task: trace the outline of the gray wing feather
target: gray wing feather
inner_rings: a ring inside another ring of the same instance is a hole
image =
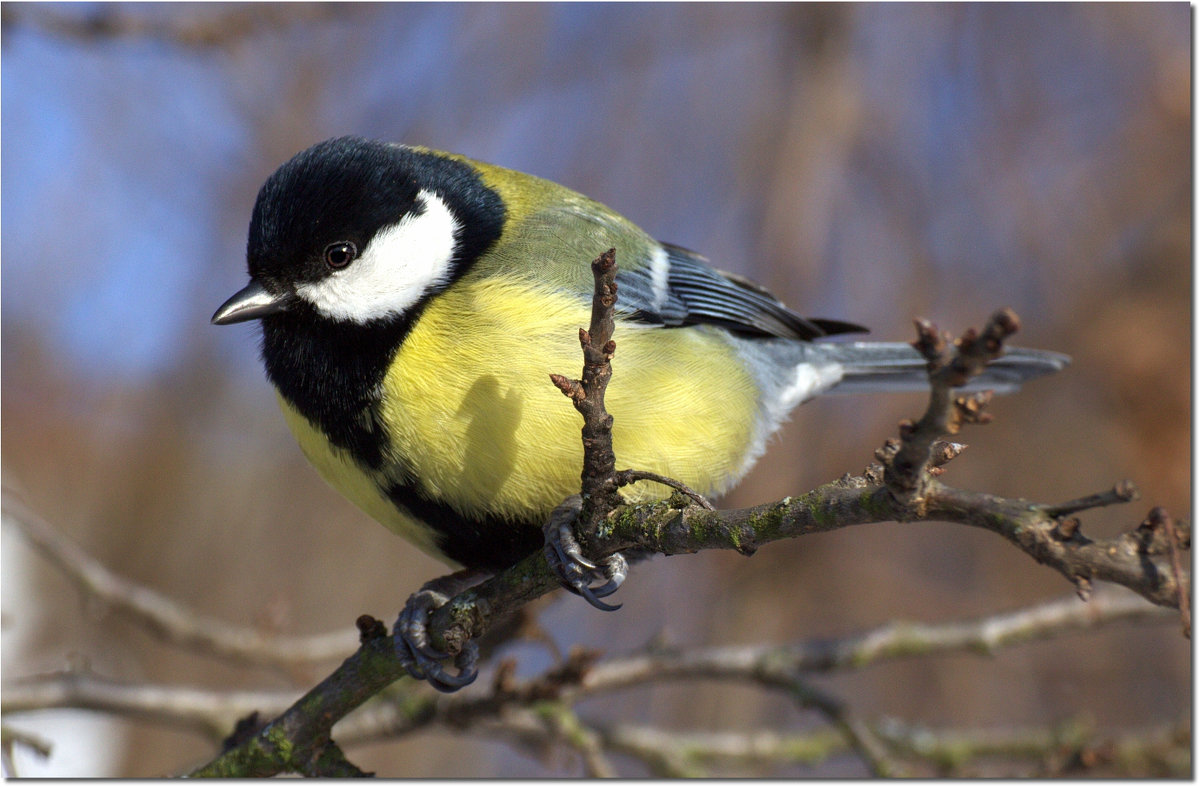
[[[740,334],[808,340],[829,334],[866,330],[860,326],[835,321],[806,319],[792,311],[762,288],[748,280],[713,269],[703,257],[677,246],[662,244],[667,252],[666,288],[655,284],[653,266],[646,265],[618,272],[619,307],[630,318],[671,327],[695,324],[714,324]]]

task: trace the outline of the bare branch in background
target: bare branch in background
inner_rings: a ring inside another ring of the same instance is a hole
[[[830,721],[829,734],[839,739],[835,751],[855,751],[875,772],[899,775],[905,769],[878,725],[847,713],[836,700],[811,687],[813,673],[863,669],[883,661],[958,652],[989,655],[1030,640],[1051,638],[1120,622],[1169,620],[1171,611],[1151,606],[1132,594],[1106,590],[1086,604],[1072,596],[1007,613],[950,624],[893,623],[857,636],[789,645],[675,649],[661,648],[601,660],[596,654],[577,650],[563,665],[529,681],[516,681],[500,673],[486,695],[472,697],[424,695],[422,702],[409,697],[372,704],[336,728],[343,745],[392,739],[439,724],[463,730],[490,729],[528,708],[549,702],[568,707],[583,699],[666,681],[723,680],[754,685],[795,697],[803,706],[814,708]]]
[[[85,670],[78,670],[40,675],[4,682],[1,706],[5,716],[56,708],[74,708],[102,712],[188,730],[218,742],[232,730],[236,721],[256,711],[273,714],[282,711],[295,697],[295,691],[227,691],[178,686],[118,682]]]
[[[0,762],[3,766],[5,776],[19,776],[14,763],[14,752],[17,747],[21,747],[34,753],[39,757],[44,759],[49,757],[53,750],[53,744],[36,735],[18,730],[5,725],[0,730],[2,737],[0,741]]]
[[[33,10],[14,7],[6,4],[0,12],[0,20],[10,31],[23,25],[38,28],[53,34],[83,41],[107,41],[123,39],[149,39],[165,41],[192,49],[228,49],[256,36],[290,26],[320,21],[330,17],[336,12],[329,7],[320,5],[244,6],[158,19],[153,15],[130,13],[118,6],[95,6],[82,13],[47,12],[45,8]]]
[[[1164,621],[1171,611],[1149,605],[1128,592],[1104,591],[1085,604],[1072,596],[997,615],[947,624],[927,624],[898,621],[855,636],[791,644],[679,649],[659,647],[639,653],[601,658],[596,653],[575,652],[563,664],[529,680],[517,681],[502,668],[487,693],[479,696],[441,696],[414,686],[394,696],[382,696],[336,728],[343,747],[397,738],[436,726],[484,732],[508,722],[514,714],[550,701],[563,710],[585,698],[666,681],[719,680],[739,682],[785,692],[825,715],[832,725],[829,732],[840,741],[827,747],[830,753],[853,749],[865,757],[863,738],[876,771],[896,773],[895,755],[880,747],[893,747],[885,727],[850,716],[832,699],[812,689],[811,676],[826,672],[862,669],[889,660],[958,652],[990,655],[1028,641],[1051,638],[1125,622]],[[104,712],[197,732],[217,744],[237,721],[253,714],[274,717],[294,702],[294,691],[240,691],[120,683],[83,670],[42,675],[4,683],[2,712],[9,718],[48,708],[77,708]],[[611,742],[612,734],[591,728],[561,710],[554,713],[565,743],[624,750]],[[694,753],[700,762],[709,758],[707,752]],[[601,757],[590,765],[601,773]],[[660,731],[663,736],[686,735]]]
[[[307,637],[280,636],[252,628],[236,626],[206,617],[146,587],[114,574],[25,505],[17,491],[6,485],[3,489],[3,522],[15,526],[40,553],[59,568],[86,596],[134,619],[154,635],[171,644],[239,662],[282,669],[341,658],[359,636],[354,629]]]

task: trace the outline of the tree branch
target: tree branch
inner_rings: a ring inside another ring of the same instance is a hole
[[[893,739],[882,726],[848,714],[838,701],[814,690],[808,681],[813,673],[861,669],[884,661],[962,651],[992,656],[1001,649],[1036,639],[1051,638],[1120,621],[1162,621],[1171,617],[1170,611],[1152,606],[1130,593],[1115,591],[1100,592],[1087,604],[1072,596],[1007,613],[948,624],[893,623],[855,636],[826,641],[813,640],[790,645],[676,649],[661,648],[600,660],[595,653],[575,651],[565,664],[527,681],[515,681],[503,670],[483,696],[429,696],[417,703],[410,697],[394,702],[375,703],[338,728],[338,738],[348,745],[386,740],[438,725],[485,732],[542,703],[568,707],[586,698],[668,681],[719,680],[751,684],[786,693],[826,716],[832,726],[830,733],[842,741],[834,749],[856,751],[874,773],[900,775],[905,770]]]
[[[964,423],[987,423],[991,417],[984,410],[991,397],[990,391],[970,396],[955,396],[955,391],[984,370],[987,364],[1002,354],[1005,340],[1019,329],[1019,321],[1012,309],[1003,309],[993,315],[981,334],[970,328],[950,347],[947,336],[940,333],[932,323],[921,319],[915,322],[919,338],[912,344],[926,360],[931,390],[930,399],[926,412],[918,422],[904,421],[900,424],[901,442],[897,445],[885,447],[884,479],[893,495],[920,516],[924,513],[923,503],[933,476],[928,470],[935,461],[934,445],[944,435],[958,433]]]
[[[166,685],[131,684],[115,681],[85,670],[73,670],[43,674],[4,683],[1,707],[4,716],[56,708],[75,708],[121,715],[192,731],[217,742],[227,735],[237,720],[256,712],[275,714],[286,708],[295,698],[295,691],[222,691]]]
[[[756,683],[767,688],[791,692],[796,681],[813,673],[860,669],[882,661],[937,653],[970,652],[989,654],[1026,641],[1054,637],[1119,622],[1163,620],[1170,612],[1148,605],[1130,593],[1099,591],[1087,605],[1072,596],[1002,614],[948,624],[892,623],[859,635],[830,640],[814,640],[789,645],[655,650],[598,660],[596,654],[576,651],[564,664],[528,681],[517,682],[502,666],[488,693],[481,696],[448,696],[408,691],[393,701],[378,701],[338,727],[338,739],[348,745],[393,738],[438,724],[474,729],[506,719],[519,710],[550,701],[565,708],[584,698],[667,680],[718,679]],[[303,723],[303,716],[329,712],[318,695],[337,694],[333,704],[353,702],[332,689],[375,674],[362,663],[390,660],[385,628],[361,624],[366,639],[362,648],[328,680],[297,703],[293,692],[211,690],[188,687],[129,685],[86,672],[55,673],[4,683],[2,711],[5,716],[50,708],[81,708],[123,715],[194,731],[218,743],[238,719],[283,714],[274,724],[302,738],[313,733]],[[281,741],[274,735],[266,748],[257,742],[257,725],[252,725],[251,752],[227,753],[194,776],[274,770],[320,773],[311,762],[294,762],[271,748]],[[588,733],[583,725],[571,728],[563,716],[563,731],[575,729],[567,743],[593,745],[600,732]],[[858,719],[854,735],[878,740],[882,732]],[[601,773],[603,758],[595,751],[590,767]],[[890,760],[875,753],[877,771]],[[312,757],[326,748],[300,747]],[[813,702],[812,688],[801,698]],[[843,728],[838,735],[854,741]]]
[[[47,7],[17,9],[6,4],[0,12],[0,24],[14,31],[27,26],[62,38],[84,41],[136,40],[141,39],[167,42],[195,50],[213,49],[230,50],[245,43],[249,39],[305,22],[319,22],[330,18],[336,11],[319,5],[284,8],[233,7],[212,12],[185,14],[163,19],[151,14],[138,13],[118,7],[103,6],[67,13]]]
[[[341,658],[358,636],[353,628],[304,638],[281,636],[208,618],[151,589],[113,573],[24,504],[17,491],[6,485],[3,489],[3,522],[16,527],[36,550],[52,563],[87,596],[131,617],[154,635],[173,645],[235,661],[282,669]]]
[[[926,764],[936,775],[966,777],[985,775],[985,761],[1000,758],[1030,763],[1031,775],[1043,777],[1107,767],[1118,776],[1185,776],[1190,770],[1190,726],[1187,722],[1139,730],[1114,740],[1100,736],[1086,720],[1072,719],[1052,726],[1008,729],[942,730],[904,723],[894,718],[871,721],[870,727],[894,756]],[[608,749],[643,760],[658,777],[711,777],[705,767],[731,761],[750,767],[771,763],[790,763],[813,766],[847,751],[848,744],[839,733],[826,727],[800,734],[782,734],[772,730],[741,732],[671,732],[641,724],[593,725]],[[1156,760],[1159,766],[1154,770],[1129,766],[1146,759]],[[1173,755],[1179,765],[1172,766]]]
[[[595,283],[589,329],[579,329],[579,339],[584,358],[582,378],[578,380],[571,380],[559,374],[550,374],[551,381],[572,401],[575,408],[583,417],[582,438],[584,449],[584,462],[581,474],[582,510],[579,517],[579,530],[589,537],[607,514],[621,503],[615,481],[615,455],[612,443],[612,416],[606,411],[604,397],[612,372],[611,362],[617,346],[612,337],[615,329],[614,308],[617,298],[615,249],[609,249],[591,263]]]
[[[827,484],[803,495],[746,509],[710,511],[677,499],[620,508],[607,519],[602,554],[634,548],[667,555],[688,554],[704,549],[734,549],[746,555],[773,541],[869,523],[920,521],[943,521],[979,527],[1001,535],[1034,559],[1058,571],[1085,592],[1094,578],[1126,586],[1156,604],[1177,609],[1180,597],[1190,595],[1190,573],[1173,571],[1161,527],[1142,533],[1135,531],[1110,539],[1093,542],[1076,529],[1067,538],[1059,530],[1061,522],[1049,513],[1051,506],[948,487],[932,477],[925,480],[919,499],[907,504],[898,500],[886,485],[855,476]],[[558,586],[539,553],[459,596],[432,615],[431,630],[442,631],[447,644],[482,635],[494,619]]]
[[[1072,595],[1009,612],[952,623],[932,624],[898,621],[850,637],[810,640],[792,644],[686,648],[656,647],[622,656],[600,659],[597,653],[575,650],[563,664],[527,681],[516,681],[502,669],[487,693],[481,695],[427,696],[418,704],[406,697],[402,709],[390,703],[375,704],[339,728],[339,737],[346,742],[369,742],[399,735],[437,723],[467,726],[479,719],[501,714],[506,709],[551,699],[569,703],[610,692],[670,680],[730,680],[786,689],[793,681],[819,673],[857,670],[890,660],[959,652],[993,655],[1003,649],[1026,642],[1052,638],[1121,622],[1160,622],[1171,617],[1171,611],[1149,605],[1135,595],[1116,590],[1098,591],[1088,604]]]

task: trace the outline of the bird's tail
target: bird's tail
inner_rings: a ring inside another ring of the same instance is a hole
[[[843,367],[843,378],[828,392],[838,394],[929,390],[925,359],[910,344],[881,342],[832,342],[819,345],[829,358]],[[1071,360],[1068,356],[1050,351],[1011,347],[1002,356],[991,362],[983,373],[972,379],[964,389],[968,391],[990,389],[1002,394],[1013,391],[1028,380],[1058,371],[1066,367]]]

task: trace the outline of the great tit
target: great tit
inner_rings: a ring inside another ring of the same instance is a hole
[[[376,520],[447,563],[485,572],[501,570],[543,546],[543,524],[552,510],[579,489],[582,454],[579,417],[546,376],[580,367],[577,330],[588,323],[593,284],[589,262],[606,249],[615,248],[619,267],[615,339],[619,347],[606,397],[618,463],[680,480],[703,494],[720,494],[745,475],[792,407],[828,391],[918,390],[926,385],[925,361],[905,343],[816,341],[826,336],[866,330],[849,322],[803,318],[749,280],[716,270],[699,254],[657,240],[608,207],[550,181],[464,157],[417,147],[344,136],[319,143],[284,163],[260,188],[250,222],[247,255],[250,283],[218,308],[211,321],[222,325],[257,319],[262,324],[262,358],[287,422],[305,454],[324,479]],[[991,365],[976,385],[1004,389],[1064,366],[1066,357],[1042,351],[1013,349]],[[642,481],[623,491],[633,501],[665,496],[667,489]]]

